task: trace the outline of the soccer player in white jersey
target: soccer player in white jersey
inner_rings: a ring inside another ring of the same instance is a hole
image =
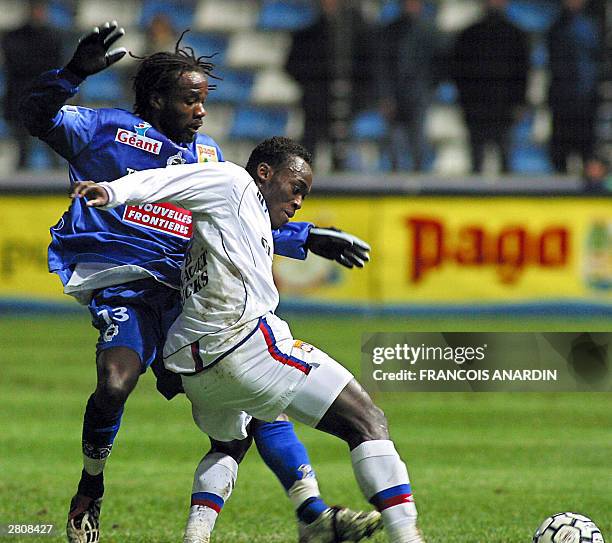
[[[390,543],[421,542],[407,470],[389,437],[386,418],[348,370],[313,346],[293,338],[287,324],[274,314],[279,298],[272,276],[272,230],[288,222],[301,207],[312,186],[311,157],[307,150],[287,138],[275,137],[262,142],[253,150],[245,170],[230,162],[183,165],[168,169],[145,170],[109,183],[77,183],[72,194],[73,198],[88,198],[87,206],[109,208],[126,203],[138,205],[157,202],[172,202],[192,211],[195,231],[182,272],[182,312],[170,329],[164,351],[164,363],[168,369],[182,375],[183,385],[190,400],[196,424],[213,439],[221,441],[242,440],[244,448],[249,447],[248,426],[260,420],[272,421],[282,412],[297,420],[343,439],[348,445],[356,478],[366,498],[380,511]],[[185,541],[208,542],[215,517],[192,506]],[[232,488],[238,467],[226,458],[207,463],[197,466],[203,478],[217,473],[220,483]]]

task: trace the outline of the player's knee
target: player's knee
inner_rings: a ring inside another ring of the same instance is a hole
[[[225,442],[215,440],[211,438],[211,453],[221,453],[230,456],[239,464],[243,459],[252,443],[252,436],[249,435],[248,437],[242,440],[236,440]]]
[[[373,440],[385,440],[389,438],[387,419],[382,409],[381,409],[373,403],[370,408],[362,413],[353,438],[361,442]]]
[[[133,351],[129,351],[130,356],[126,357],[117,356],[118,350],[117,352],[109,353],[105,352],[98,360],[98,384],[96,390],[96,402],[102,407],[106,409],[118,409],[122,407],[137,383],[141,372],[140,361]]]

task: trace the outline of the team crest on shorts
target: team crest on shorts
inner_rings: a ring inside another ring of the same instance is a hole
[[[114,324],[110,324],[106,329],[103,335],[103,338],[105,342],[109,342],[118,334],[119,330],[119,329],[118,325]]]
[[[304,342],[300,340],[295,340],[294,345],[295,348],[298,348],[308,353],[313,351],[314,347],[313,345]]]
[[[198,162],[202,163],[203,162],[218,162],[217,150],[215,147],[201,144],[196,144]]]

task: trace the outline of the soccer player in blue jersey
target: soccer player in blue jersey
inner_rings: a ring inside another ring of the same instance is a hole
[[[82,437],[84,465],[76,493],[71,502],[67,528],[68,540],[73,543],[99,542],[99,514],[104,489],[103,470],[119,428],[125,403],[145,369],[152,363],[158,377],[158,387],[168,398],[177,392],[160,363],[161,352],[168,328],[180,311],[180,269],[191,234],[191,213],[170,204],[119,207],[109,213],[99,213],[76,200],[51,230],[52,240],[49,249],[49,269],[60,277],[66,292],[88,306],[99,335],[97,346],[97,385],[85,408]],[[125,48],[109,49],[124,34],[114,21],[101,26],[82,39],[67,67],[42,74],[22,104],[22,117],[31,134],[42,139],[69,162],[70,181],[116,179],[134,171],[180,164],[223,160],[222,152],[213,139],[198,132],[206,113],[205,104],[213,67],[206,57],[196,57],[191,48],[180,48],[180,39],[174,52],[157,53],[142,59],[134,80],[135,102],[133,113],[119,109],[94,109],[64,105],[84,79],[114,64],[126,54]],[[321,499],[306,451],[287,420],[262,424],[253,435],[261,456],[281,481],[296,509],[301,541],[360,541],[380,525],[380,515],[328,507]],[[303,260],[309,250],[350,267],[364,265],[369,247],[365,243],[343,232],[318,228],[306,223],[294,223],[274,233],[275,252]],[[242,459],[231,444],[211,440],[213,465],[201,467],[194,482],[194,501],[209,511],[212,524],[223,503],[222,496],[207,491],[217,468],[237,463]]]

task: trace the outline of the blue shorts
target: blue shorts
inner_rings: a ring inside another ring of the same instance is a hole
[[[161,360],[168,329],[181,311],[180,292],[164,285],[153,279],[143,279],[106,288],[96,291],[89,305],[89,309],[92,316],[92,323],[100,332],[97,344],[97,354],[107,349],[117,347],[126,347],[136,352],[140,357],[143,373],[158,356]]]

